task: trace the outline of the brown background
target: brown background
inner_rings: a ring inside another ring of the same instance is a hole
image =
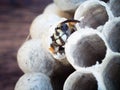
[[[40,14],[41,14],[45,7],[46,6],[51,2],[53,1],[51,0],[0,0],[0,90],[14,90],[14,88],[15,84],[21,75],[23,75],[23,73],[19,68],[17,64],[16,55],[19,48],[22,44],[26,38],[29,32],[29,28],[34,18]]]

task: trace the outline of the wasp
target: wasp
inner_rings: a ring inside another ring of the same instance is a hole
[[[75,26],[76,23],[80,23],[80,21],[72,19],[68,19],[70,20],[66,20],[58,24],[56,28],[55,29],[54,33],[53,34],[50,38],[51,38],[52,42],[50,45],[50,49],[49,47],[50,52],[52,52],[54,54],[58,54],[56,53],[63,54],[64,54],[64,46],[68,38],[71,34],[77,30]]]

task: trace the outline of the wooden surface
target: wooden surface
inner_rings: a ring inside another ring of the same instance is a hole
[[[16,55],[19,48],[22,44],[26,38],[29,32],[29,28],[33,20],[37,15],[41,14],[43,10],[48,3],[52,2],[52,0],[34,0],[34,4],[33,2],[32,5],[28,6],[17,6],[5,5],[1,7],[0,8],[0,90],[14,90],[14,88],[15,84],[20,77],[23,73],[19,68],[17,64]]]

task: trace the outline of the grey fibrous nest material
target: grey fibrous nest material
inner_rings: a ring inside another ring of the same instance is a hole
[[[47,76],[41,73],[27,73],[25,74],[20,78],[16,84],[15,89],[16,90],[52,90],[52,86],[50,80],[51,79]]]
[[[50,4],[45,8],[44,12],[35,19],[32,24],[30,30],[31,40],[26,41],[20,48],[18,51],[17,57],[19,66],[25,75],[21,77],[18,81],[16,85],[15,90],[32,90],[30,89],[39,90],[119,90],[120,88],[120,35],[120,19],[119,15],[120,11],[118,10],[120,6],[119,4],[119,0],[113,0],[107,1],[107,3],[103,2],[104,0],[65,0],[54,0],[55,3]],[[35,79],[37,74],[38,79],[33,80]],[[29,80],[30,78],[30,82],[28,82]]]

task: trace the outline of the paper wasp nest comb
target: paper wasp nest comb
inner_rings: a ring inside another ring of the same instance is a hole
[[[42,88],[40,90],[97,90],[119,90],[120,88],[120,31],[120,17],[114,17],[118,15],[117,14],[112,7],[116,4],[117,0],[113,0],[116,2],[115,3],[111,0],[110,1],[109,5],[107,4],[108,0],[54,0],[55,3],[50,4],[44,11],[44,13],[38,16],[33,22],[30,29],[30,34],[32,39],[27,41],[22,45],[18,51],[17,58],[19,66],[24,73],[27,73],[19,79],[16,85],[15,90],[29,90],[33,89],[35,90],[39,90],[38,88]],[[36,73],[42,73],[48,76],[47,78],[40,74],[34,74]],[[36,79],[36,75],[40,77],[36,80]],[[31,79],[29,83],[29,74]],[[65,18],[72,18],[73,19],[67,19]],[[74,18],[72,17],[74,13]],[[34,89],[34,85],[36,89]]]
[[[68,60],[71,64],[77,71],[70,75],[67,79],[64,85],[64,89],[62,90],[119,90],[120,86],[119,87],[120,81],[120,53],[111,52],[113,51],[110,49],[108,44],[103,34],[90,28],[84,28],[83,30],[77,31],[70,36],[65,46],[65,50],[66,56]]]

